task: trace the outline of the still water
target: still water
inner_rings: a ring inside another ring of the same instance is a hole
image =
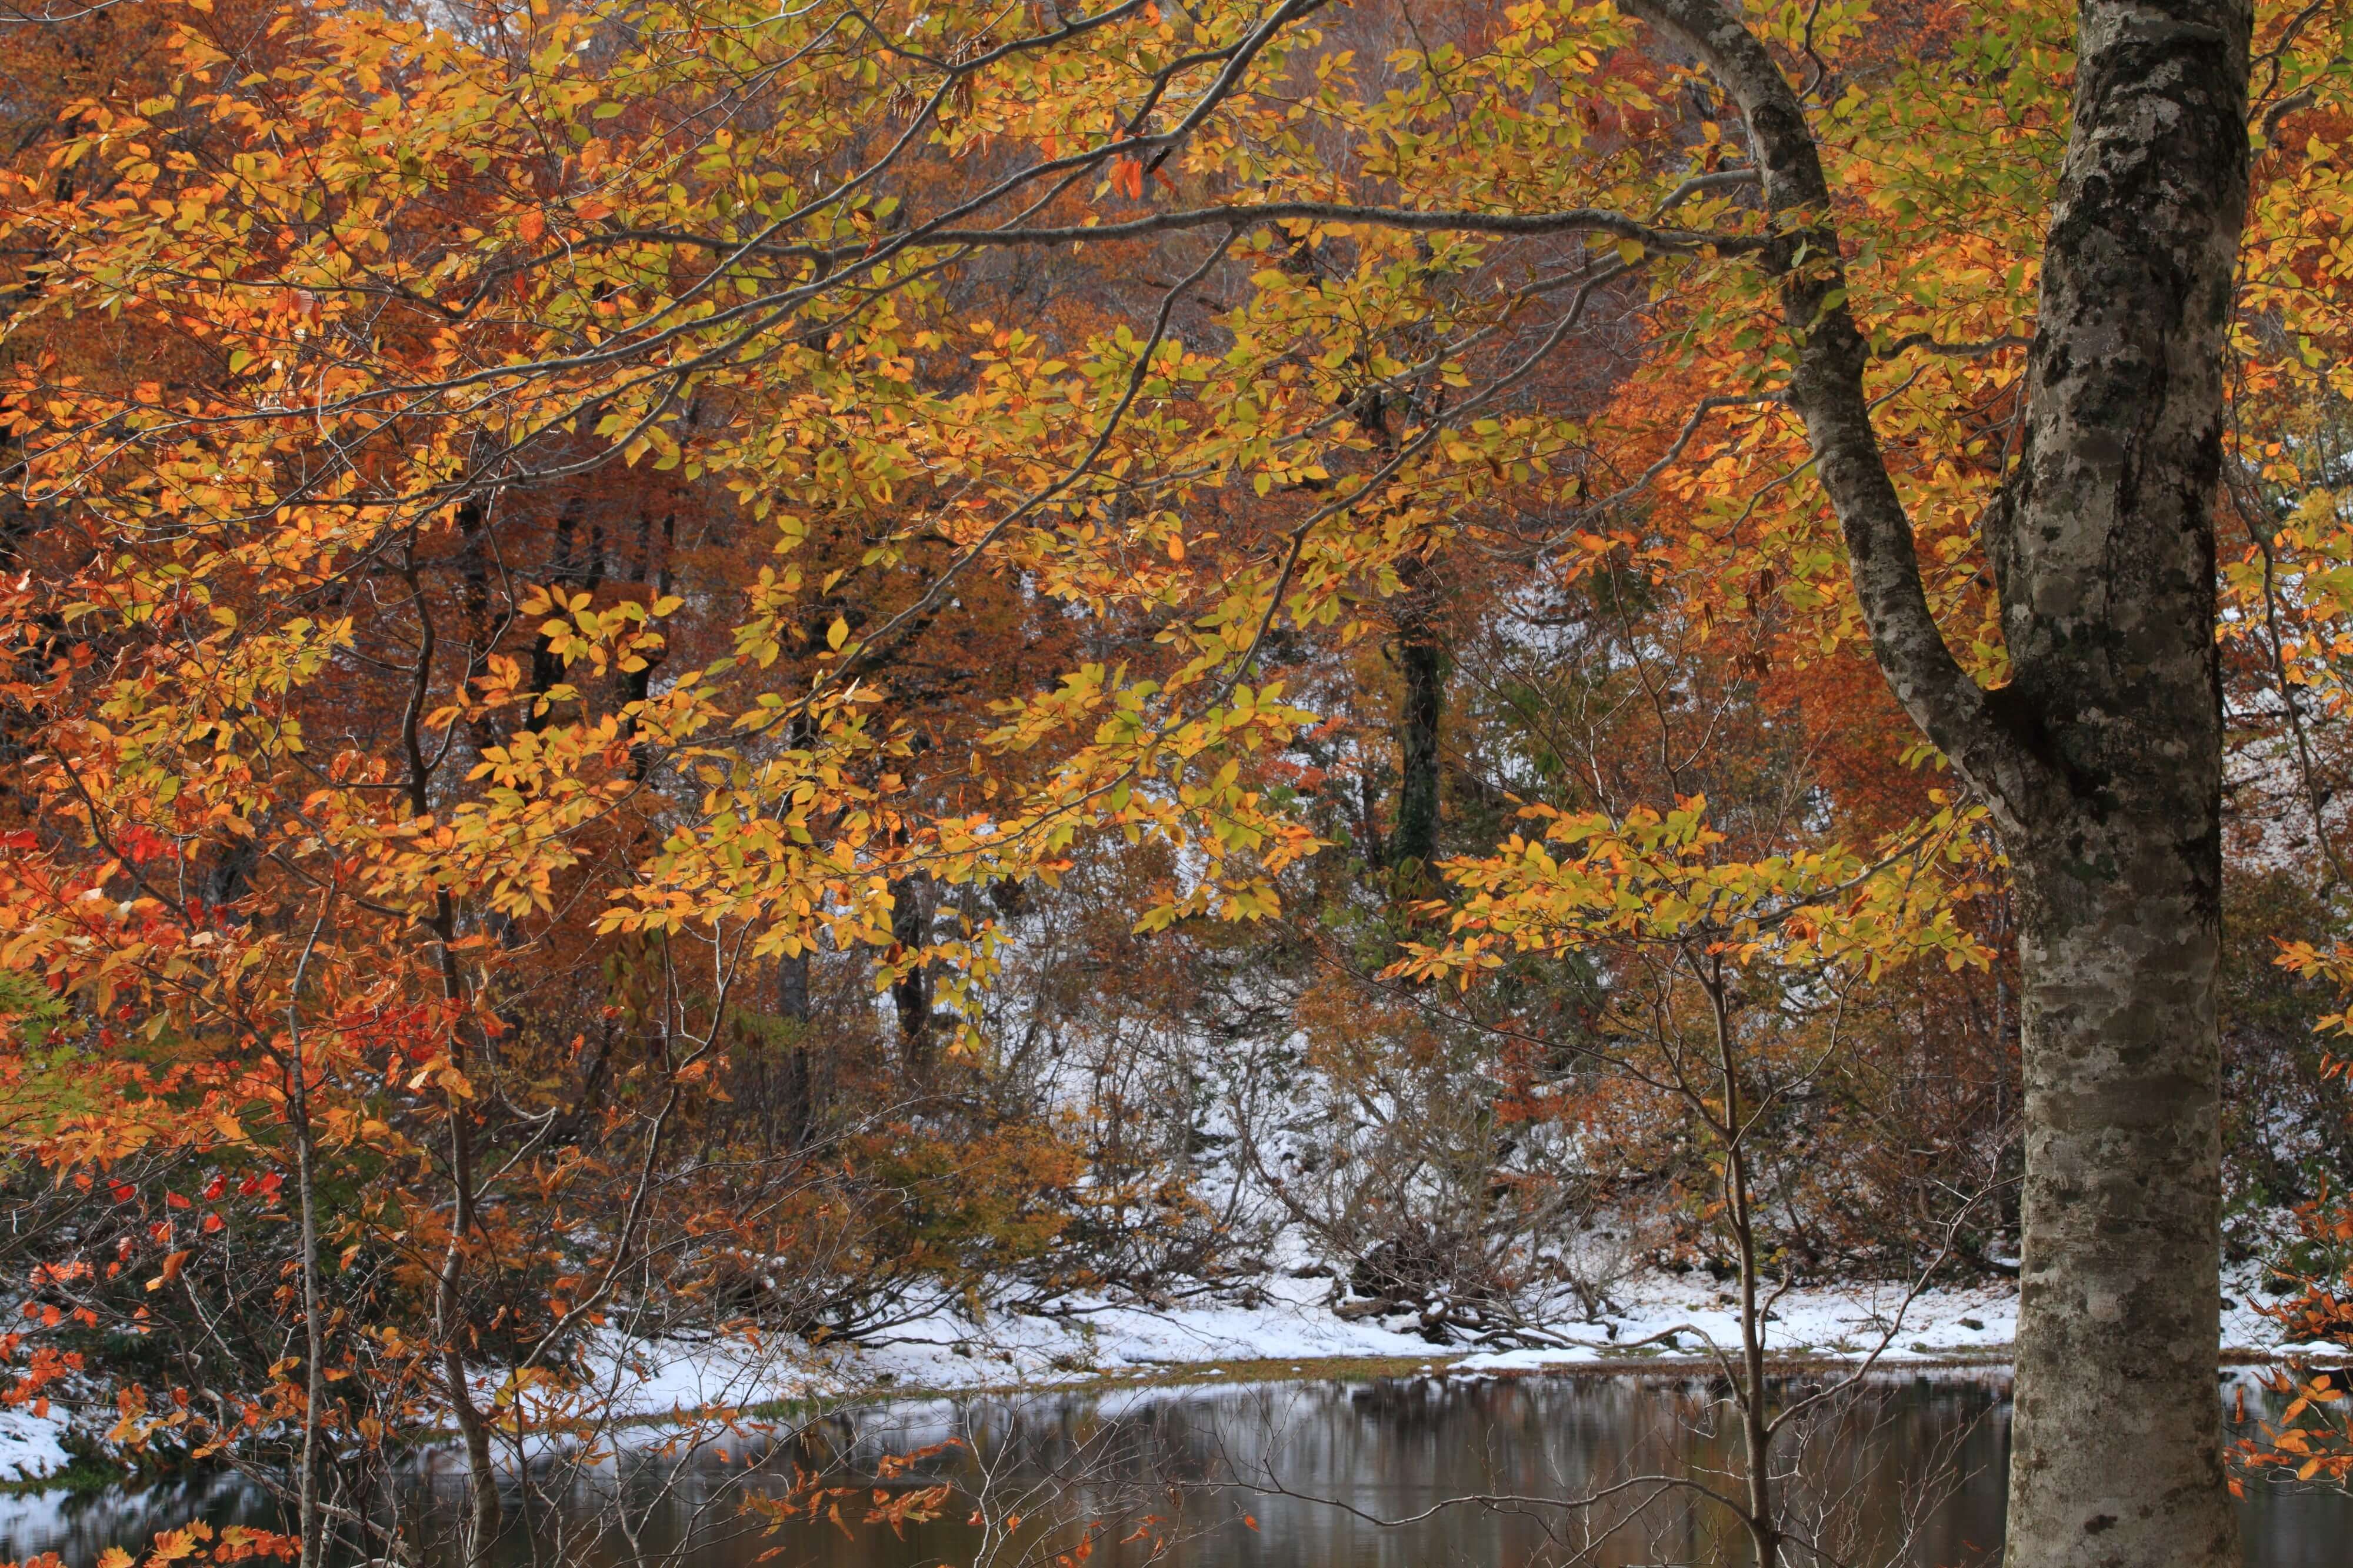
[[[1704,1379],[1567,1377],[1492,1381],[1424,1379],[1083,1393],[858,1407],[769,1436],[719,1436],[682,1447],[650,1439],[618,1462],[584,1468],[543,1462],[506,1489],[505,1568],[563,1561],[586,1568],[921,1568],[932,1564],[1175,1564],[1181,1568],[1518,1568],[1745,1563],[1748,1550],[1703,1488],[1738,1492],[1728,1407]],[[1788,1441],[1783,1490],[1792,1535],[1846,1564],[1962,1568],[1998,1557],[2008,1414],[2006,1390],[1993,1381],[1886,1378],[1824,1412]],[[108,1545],[142,1545],[156,1529],[186,1521],[277,1524],[271,1504],[229,1480],[111,1496],[0,1500],[0,1563],[53,1550],[84,1568]],[[2353,1500],[2330,1493],[2259,1490],[2242,1506],[2249,1568],[2333,1568],[2353,1561]],[[462,1479],[420,1472],[399,1496],[374,1506],[406,1513],[428,1564],[448,1563]],[[876,1520],[877,1506],[942,1486],[930,1510]]]

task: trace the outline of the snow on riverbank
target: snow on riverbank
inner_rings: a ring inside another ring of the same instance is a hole
[[[1651,1277],[1617,1293],[1625,1310],[1603,1321],[1552,1325],[1549,1346],[1495,1349],[1433,1345],[1403,1321],[1345,1320],[1327,1305],[1328,1280],[1280,1278],[1266,1282],[1254,1304],[1199,1304],[1166,1309],[1073,1299],[1053,1316],[1001,1314],[980,1322],[943,1312],[861,1346],[771,1348],[757,1358],[708,1346],[636,1347],[620,1366],[608,1363],[607,1390],[617,1406],[646,1415],[787,1399],[840,1400],[912,1393],[945,1393],[1244,1376],[1329,1375],[1337,1363],[1406,1362],[1452,1376],[1584,1369],[1635,1371],[1713,1363],[1709,1345],[1737,1346],[1736,1298],[1703,1275]],[[1900,1285],[1794,1289],[1774,1303],[1766,1348],[1777,1359],[1859,1361],[1877,1349],[1890,1366],[2004,1365],[2016,1331],[2016,1290],[2007,1283],[1927,1290],[1907,1303]],[[2220,1343],[2230,1359],[2268,1359],[2291,1352],[2243,1292],[2254,1282],[2252,1272],[2231,1280]]]
[[[1226,1375],[1328,1375],[1335,1362],[1406,1361],[1456,1376],[1585,1369],[1639,1370],[1709,1362],[1708,1343],[1737,1345],[1736,1298],[1703,1274],[1651,1276],[1613,1292],[1624,1310],[1606,1320],[1552,1325],[1547,1347],[1497,1349],[1432,1345],[1403,1321],[1345,1320],[1328,1305],[1329,1280],[1280,1277],[1266,1281],[1251,1302],[1198,1303],[1165,1309],[1072,1298],[1051,1317],[1002,1313],[977,1322],[944,1311],[857,1347],[660,1342],[608,1349],[586,1404],[642,1417],[781,1402],[1146,1381],[1176,1375],[1210,1382]],[[1767,1352],[1779,1358],[1858,1360],[1884,1342],[1889,1365],[2002,1364],[2016,1330],[2015,1289],[2000,1284],[1926,1290],[1906,1308],[1900,1285],[1794,1289],[1774,1302]],[[0,1479],[37,1479],[67,1465],[63,1406],[43,1419],[24,1409],[0,1410]],[[2228,1280],[2221,1347],[2236,1360],[2284,1354],[2272,1321],[2252,1307],[2253,1269]]]
[[[0,1481],[37,1479],[56,1473],[69,1465],[69,1457],[62,1443],[68,1426],[60,1412],[37,1416],[28,1407],[0,1407]]]
[[[1626,1368],[1709,1358],[1709,1342],[1727,1348],[1738,1344],[1737,1298],[1703,1275],[1656,1275],[1614,1291],[1624,1310],[1602,1321],[1551,1325],[1544,1333],[1555,1345],[1493,1350],[1431,1344],[1402,1321],[1343,1320],[1325,1304],[1326,1280],[1270,1280],[1261,1304],[1155,1310],[1103,1303],[1059,1318],[1005,1317],[982,1325],[937,1318],[901,1331],[891,1342],[839,1353],[821,1379],[830,1393],[899,1387],[948,1390],[1206,1372],[1222,1363],[1300,1363],[1337,1359],[1416,1359],[1455,1373],[1497,1373],[1586,1366]],[[1777,1358],[1858,1360],[1884,1345],[1882,1359],[1896,1363],[2006,1362],[2016,1327],[2016,1289],[2008,1283],[1926,1290],[1907,1304],[1903,1286],[1873,1285],[1794,1289],[1775,1301],[1767,1329],[1767,1352]],[[2220,1343],[2228,1356],[2268,1358],[2284,1352],[2273,1322],[2250,1304],[2253,1270],[2232,1281]]]

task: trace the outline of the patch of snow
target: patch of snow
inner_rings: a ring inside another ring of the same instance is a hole
[[[1050,1314],[999,1312],[976,1321],[953,1308],[932,1312],[872,1342],[810,1345],[791,1338],[649,1340],[610,1335],[586,1357],[585,1385],[508,1390],[548,1426],[579,1432],[594,1427],[606,1454],[668,1442],[688,1427],[710,1426],[713,1442],[739,1429],[726,1414],[791,1402],[831,1403],[882,1396],[914,1408],[902,1395],[959,1396],[985,1390],[1044,1390],[1076,1383],[1148,1380],[1160,1372],[1251,1382],[1258,1363],[1311,1376],[1319,1362],[1376,1359],[1404,1363],[1432,1377],[1498,1375],[1575,1370],[1704,1370],[1739,1347],[1736,1295],[1704,1274],[1643,1273],[1613,1285],[1608,1317],[1534,1326],[1516,1336],[1532,1343],[1495,1348],[1432,1345],[1409,1317],[1343,1319],[1335,1310],[1331,1279],[1273,1273],[1229,1298],[1163,1306],[1074,1295],[1060,1299]],[[1764,1348],[1773,1357],[1857,1363],[1875,1352],[1889,1370],[1926,1364],[2002,1367],[2018,1326],[2015,1284],[2000,1281],[1929,1289],[1910,1299],[1900,1283],[1795,1288],[1772,1300]],[[2273,1360],[2300,1348],[2338,1355],[2339,1346],[2283,1346],[2274,1321],[2259,1310],[2262,1268],[2251,1263],[2226,1274],[2220,1348],[2235,1360]],[[67,1415],[0,1407],[0,1479],[41,1479],[69,1464]],[[525,1459],[576,1444],[577,1437],[535,1445]],[[438,1468],[463,1462],[454,1445],[433,1458]],[[498,1392],[489,1380],[476,1393],[487,1402]]]
[[[790,1398],[831,1400],[905,1391],[955,1394],[985,1389],[1033,1388],[1162,1372],[1228,1377],[1236,1363],[1273,1363],[1303,1373],[1319,1360],[1407,1360],[1436,1374],[1473,1375],[1590,1368],[1705,1365],[1739,1346],[1736,1297],[1704,1276],[1644,1275],[1613,1290],[1617,1310],[1607,1319],[1541,1326],[1524,1337],[1552,1342],[1484,1350],[1434,1346],[1405,1320],[1342,1319],[1331,1310],[1329,1280],[1268,1278],[1250,1299],[1166,1307],[1067,1297],[1051,1315],[997,1314],[977,1323],[948,1310],[914,1321],[881,1341],[856,1345],[765,1347],[756,1353],[733,1343],[637,1345],[606,1362],[598,1393],[612,1410],[652,1416]],[[1765,1350],[1775,1357],[1859,1362],[1875,1352],[1886,1365],[2005,1363],[2018,1326],[2015,1284],[2000,1281],[1927,1289],[1906,1302],[1902,1284],[1794,1288],[1773,1301]],[[2251,1266],[2228,1277],[2220,1349],[2235,1358],[2273,1358],[2291,1351],[2254,1302],[2260,1270]]]
[[[42,1479],[65,1468],[71,1459],[63,1444],[68,1424],[62,1413],[55,1408],[46,1415],[36,1415],[31,1408],[24,1406],[0,1406],[0,1480],[26,1481]]]

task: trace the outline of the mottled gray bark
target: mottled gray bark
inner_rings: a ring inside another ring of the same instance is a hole
[[[2067,787],[2022,823],[2027,1124],[2026,1232],[2010,1508],[2014,1562],[2090,1565],[2235,1563],[2238,1539],[2222,1485],[2215,1359],[2219,1298],[2219,1057],[2214,986],[2220,942],[2221,736],[2212,510],[2221,454],[2223,353],[2246,192],[2247,8],[2177,1],[2169,6],[2088,5],[2083,12],[2073,132],[2050,235],[2030,383],[2026,445],[1994,560],[2015,678],[2005,694],[2039,756]]]
[[[2221,1462],[2217,1387],[2219,1157],[2215,973],[2219,947],[2221,727],[2211,511],[2221,452],[2223,354],[2246,193],[2249,7],[2233,0],[2082,5],[2074,123],[2047,240],[2021,460],[1987,526],[2013,675],[2006,688],[1982,691],[1953,658],[1926,608],[1906,519],[1873,431],[1862,382],[1867,347],[1834,289],[1844,289],[1825,183],[1801,105],[1771,58],[1720,0],[1633,0],[1630,8],[1694,49],[1743,108],[1779,237],[1764,259],[1781,274],[1784,317],[1803,334],[1788,402],[1802,417],[1841,525],[1876,656],[1905,707],[1997,814],[2016,868],[2022,914],[2028,1178],[2007,1561],[2033,1568],[2209,1568],[2239,1559]]]
[[[2219,946],[2218,868],[2208,843],[2176,838],[2165,824],[2136,813],[2084,834],[2021,874],[2026,1117],[2025,1237],[2013,1417],[2008,1560],[2011,1564],[2202,1568],[2238,1562],[2237,1535],[2221,1470],[2217,1370],[2220,1193],[2215,981]]]

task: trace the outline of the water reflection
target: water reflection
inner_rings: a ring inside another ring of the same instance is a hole
[[[840,1412],[771,1437],[723,1436],[670,1447],[651,1440],[618,1463],[585,1469],[544,1463],[510,1484],[501,1568],[565,1561],[592,1568],[751,1568],[757,1563],[836,1568],[1050,1563],[1086,1542],[1092,1564],[1173,1563],[1180,1568],[1518,1568],[1747,1563],[1747,1545],[1702,1488],[1740,1492],[1730,1408],[1704,1381],[1618,1377],[1310,1384],[1078,1394],[896,1405]],[[1886,1379],[1810,1423],[1789,1442],[1782,1482],[1801,1563],[1814,1544],[1841,1563],[1966,1568],[1998,1557],[2008,1411],[2004,1390],[1988,1382]],[[136,1546],[169,1523],[277,1523],[267,1501],[228,1481],[82,1500],[0,1500],[0,1562],[53,1549],[83,1568],[107,1545]],[[2353,1539],[2353,1503],[2333,1495],[2268,1492],[2251,1497],[2242,1512],[2250,1568],[2334,1568]],[[428,1568],[453,1559],[461,1478],[420,1472],[407,1498]],[[944,1486],[934,1518],[870,1523],[877,1504]],[[1560,1500],[1599,1495],[1594,1507],[1563,1510]]]

